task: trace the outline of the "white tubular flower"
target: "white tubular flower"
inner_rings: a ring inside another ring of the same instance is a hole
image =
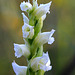
[[[18,58],[22,56],[22,55],[26,57],[28,57],[30,54],[29,47],[24,44],[15,44],[14,42],[14,46],[15,56]]]
[[[19,66],[19,65],[14,62],[16,61],[12,62],[12,66],[14,71],[16,74],[17,75],[26,75],[27,69],[27,67],[25,66]]]
[[[22,12],[24,24],[26,23],[29,24],[29,20],[25,14],[23,13]]]
[[[28,2],[23,1],[20,5],[21,10],[24,11],[31,10],[32,9],[32,5]]]
[[[32,39],[34,35],[34,26],[31,26],[25,23],[22,27],[23,37],[23,38],[27,38]]]
[[[51,64],[50,61],[49,56],[47,51],[47,53],[43,53],[43,56],[42,57],[38,57],[34,58],[31,62],[31,67],[33,71],[36,71],[40,69],[46,71],[53,69],[51,68],[53,67],[49,65]]]
[[[38,19],[47,13],[50,13],[50,11],[49,11],[52,1],[46,4],[40,4],[40,6],[36,9],[34,10],[33,15],[35,15],[37,19],[38,17]]]
[[[40,46],[48,42],[48,44],[52,44],[54,41],[54,37],[52,37],[52,36],[55,31],[53,28],[50,32],[47,32],[39,33],[35,39],[34,40],[32,46],[34,49],[35,49]],[[34,47],[35,47],[36,48],[34,48]]]

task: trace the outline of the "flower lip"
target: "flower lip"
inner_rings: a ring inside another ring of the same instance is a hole
[[[55,40],[54,41],[54,37],[51,36],[54,34],[55,30],[53,28],[50,33],[49,40],[48,39],[48,44],[52,44]]]
[[[14,42],[14,47],[15,55],[18,59],[19,58],[22,56],[28,57],[30,54],[30,52],[29,47],[24,44],[15,44]]]
[[[22,56],[22,51],[19,45],[14,43],[14,46],[15,56],[18,58]]]

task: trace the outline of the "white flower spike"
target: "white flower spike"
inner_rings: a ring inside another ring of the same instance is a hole
[[[29,20],[25,14],[23,13],[22,12],[24,24],[26,23],[29,24]]]
[[[49,65],[51,64],[50,61],[49,56],[47,51],[47,53],[43,53],[43,56],[42,57],[38,57],[34,58],[31,62],[31,67],[33,71],[36,71],[40,69],[46,71],[53,69],[51,68],[53,67]]]
[[[32,39],[34,35],[34,26],[31,26],[25,23],[22,27],[23,37],[23,38],[27,38]]]
[[[26,75],[27,69],[27,67],[25,66],[19,66],[19,65],[14,62],[16,61],[12,62],[12,66],[14,71],[16,74],[17,75]]]
[[[50,32],[45,32],[41,33],[41,30],[43,26],[43,21],[45,20],[47,12],[48,13],[50,13],[50,8],[52,1],[49,1],[51,2],[45,4],[41,4],[38,6],[37,0],[32,0],[32,4],[30,4],[30,0],[28,0],[28,2],[23,1],[22,3],[21,1],[20,7],[22,11],[24,11],[28,13],[28,17],[23,13],[22,13],[24,24],[22,27],[23,38],[25,43],[26,44],[15,44],[14,42],[14,46],[15,56],[18,58],[22,57],[20,56],[25,56],[27,60],[28,64],[28,68],[27,66],[20,66],[14,62],[12,62],[12,66],[14,71],[16,75],[39,75],[39,74],[44,75],[45,71],[48,71],[52,69],[51,63],[50,60],[48,53],[49,52],[44,53],[43,50],[43,46],[45,43],[52,44],[54,41],[54,37],[52,37],[55,31],[53,28]]]
[[[22,55],[26,57],[28,57],[30,54],[29,48],[24,44],[15,44],[14,42],[14,46],[15,56],[18,58],[22,56]]]
[[[49,11],[52,1],[46,4],[40,4],[40,6],[36,9],[34,10],[33,15],[35,15],[37,19],[38,19],[44,15],[48,13],[50,13],[50,11]]]
[[[20,7],[22,11],[25,11],[30,10],[28,11],[32,10],[32,5],[28,2],[23,1],[20,5]]]

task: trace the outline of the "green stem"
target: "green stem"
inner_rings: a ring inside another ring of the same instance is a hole
[[[38,57],[42,56],[43,52],[43,46],[40,46],[38,51],[36,57]]]
[[[39,70],[37,73],[37,75],[44,75],[44,71],[43,70]]]
[[[40,33],[43,25],[43,21],[41,17],[37,22],[36,26],[34,28],[34,34],[35,32],[34,38],[38,35],[39,31]]]

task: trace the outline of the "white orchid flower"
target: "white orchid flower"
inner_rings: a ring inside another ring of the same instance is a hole
[[[22,27],[23,37],[23,38],[27,38],[32,39],[34,35],[34,26],[31,26],[25,23]]]
[[[46,71],[53,69],[52,68],[52,66],[50,66],[51,62],[50,64],[50,59],[49,58],[48,51],[47,53],[43,53],[42,57],[38,57],[34,58],[31,62],[31,67],[33,71],[36,71],[40,69]]]
[[[22,56],[28,57],[30,55],[30,51],[28,46],[24,44],[15,44],[14,42],[14,46],[15,56],[18,58]]]
[[[23,11],[32,10],[32,5],[28,2],[23,1],[20,5],[21,10]]]
[[[39,33],[35,39],[34,40],[32,44],[32,47],[35,49],[44,44],[48,42],[48,44],[52,44],[54,41],[54,37],[52,37],[52,36],[55,31],[53,28],[50,32],[47,32]]]
[[[25,14],[23,13],[22,12],[24,24],[26,23],[29,24],[29,20]]]
[[[50,13],[50,11],[49,11],[52,1],[46,4],[40,4],[40,6],[35,9],[33,13],[33,15],[35,15],[37,19],[38,19],[44,15],[48,13]]]
[[[26,75],[27,69],[27,67],[25,66],[19,66],[19,65],[14,62],[16,61],[12,62],[12,66],[14,71],[16,74],[17,75]]]

